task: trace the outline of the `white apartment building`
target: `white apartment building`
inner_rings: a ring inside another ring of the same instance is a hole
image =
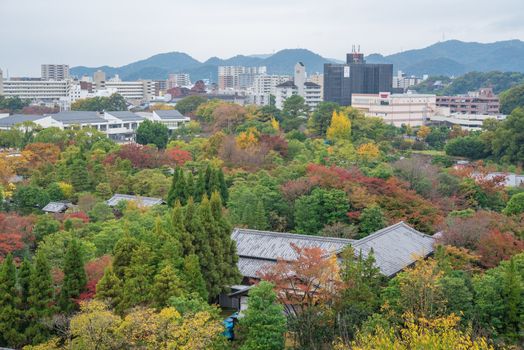
[[[169,74],[168,77],[166,84],[166,89],[170,89],[174,87],[181,87],[190,86],[191,84],[190,75],[186,73],[179,73],[175,74]]]
[[[63,64],[41,64],[41,76],[42,80],[66,80],[70,78],[69,69],[69,65]]]
[[[242,87],[245,88],[249,87],[250,83],[252,84],[256,76],[262,74],[266,74],[267,70],[265,66],[256,67],[234,66],[218,66],[218,87],[220,91],[231,90],[238,90]]]
[[[437,112],[436,101],[436,95],[430,94],[393,94],[386,92],[377,94],[352,94],[352,101],[351,106],[364,112],[366,116],[379,117],[383,119],[386,123],[399,127],[403,124],[413,126],[419,126],[423,125]]]
[[[392,85],[392,87],[398,89],[402,89],[405,91],[410,87],[414,86],[422,82],[424,79],[419,77],[413,76],[407,76],[406,74],[399,70],[396,76],[393,76]]]
[[[184,125],[190,122],[190,118],[183,115],[177,110],[156,110],[151,113],[147,112],[138,112],[137,114],[144,118],[157,122],[161,123],[167,126],[167,128],[171,131],[175,130]]]
[[[283,83],[276,86],[275,98],[276,98],[275,104],[277,108],[282,109],[286,99],[294,95],[298,95],[303,97],[307,105],[312,109],[316,108],[323,99],[322,96],[322,90],[321,86],[312,82],[308,82],[306,78],[306,72],[304,63],[300,62],[295,65],[294,75],[294,79]]]
[[[117,74],[116,76],[105,82],[104,89],[109,90],[113,90],[117,93],[121,95],[128,100],[133,100],[148,101],[154,98],[156,90],[156,85],[154,81],[150,80],[128,81],[122,81]]]

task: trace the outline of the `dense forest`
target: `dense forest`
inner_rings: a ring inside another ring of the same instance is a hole
[[[42,129],[28,122],[0,131],[0,346],[29,349],[265,349],[494,349],[521,346],[524,336],[524,187],[505,187],[505,176],[491,176],[495,171],[521,172],[524,161],[524,107],[516,107],[505,121],[484,123],[482,131],[473,132],[443,126],[395,127],[345,106],[324,102],[311,111],[299,95],[286,99],[282,111],[272,106],[243,106],[191,96],[177,103],[177,108],[193,120],[170,135],[165,126],[151,122],[141,124],[137,132],[138,143],[116,144],[94,129]],[[338,259],[317,248],[296,248],[296,261],[278,261],[273,268],[260,272],[260,282],[249,291],[248,308],[236,327],[236,340],[228,341],[222,334],[227,311],[217,307],[218,296],[241,281],[235,242],[230,238],[233,227],[357,239],[400,221],[437,238],[436,252],[388,280],[376,267],[373,254],[364,257],[349,246]],[[149,207],[130,201],[111,207],[106,201],[116,193],[163,199],[167,204]],[[66,201],[70,209],[60,214],[44,214],[41,209],[51,201]],[[456,160],[470,160],[467,165],[456,165]],[[282,312],[290,304],[296,312]]]

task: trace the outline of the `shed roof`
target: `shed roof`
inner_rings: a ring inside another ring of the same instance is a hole
[[[42,208],[42,211],[52,213],[61,213],[65,212],[68,208],[68,204],[64,202],[49,202],[47,205]]]
[[[314,236],[243,229],[238,228],[233,231],[232,238],[237,243],[237,251],[239,256],[238,267],[244,277],[258,277],[258,272],[275,264],[277,259],[292,260],[297,256],[291,244],[301,247],[318,247],[329,253],[340,253],[346,246],[351,245],[355,248],[355,255],[361,252],[363,256],[367,256],[372,248],[376,259],[376,264],[384,275],[391,277],[416,261],[417,257],[425,257],[433,252],[434,238],[424,234],[412,228],[403,222],[393,225],[378,231],[360,240],[356,240],[318,236]]]
[[[157,115],[160,119],[180,119],[184,120],[188,117],[186,117],[179,112],[178,110],[155,110],[153,113]]]
[[[160,198],[146,197],[140,196],[121,194],[116,194],[105,202],[110,206],[114,206],[118,205],[122,201],[133,201],[138,203],[143,206],[148,207],[161,204],[165,202]]]
[[[143,121],[145,118],[139,115],[129,111],[107,111],[106,113],[119,119],[126,122],[139,121]]]
[[[16,124],[21,123],[28,121],[32,122],[33,121],[44,118],[44,116],[42,115],[31,115],[15,114],[2,118],[0,118],[0,127],[10,127]]]
[[[99,116],[98,112],[90,111],[68,111],[66,112],[62,112],[55,114],[50,114],[49,116],[56,120],[65,124],[97,124],[106,123],[106,120]]]

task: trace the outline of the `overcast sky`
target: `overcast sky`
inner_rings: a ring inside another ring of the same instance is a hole
[[[67,63],[71,66],[81,65],[92,66],[109,65],[118,66],[162,52],[183,51],[202,61],[212,56],[225,58],[238,54],[257,54],[270,53],[286,48],[307,48],[326,57],[342,59],[352,44],[360,44],[363,52],[388,54],[410,49],[425,47],[443,39],[485,42],[512,39],[524,39],[524,0],[273,0],[5,0],[0,0],[0,67],[12,76],[39,75],[40,63]]]

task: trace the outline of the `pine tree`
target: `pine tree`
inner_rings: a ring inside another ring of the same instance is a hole
[[[221,199],[222,197],[222,201],[225,205],[228,202],[229,196],[227,184],[226,185],[224,174],[222,169],[220,167],[218,174],[219,183],[220,191]]]
[[[167,199],[167,203],[169,206],[173,206],[177,198],[176,195],[176,186],[179,181],[179,177],[180,171],[179,173],[179,168],[175,168],[174,172],[173,173],[171,186],[169,190]]]
[[[178,168],[179,173],[178,178],[178,180],[175,186],[174,192],[175,200],[178,199],[182,204],[186,203],[189,196],[188,195],[186,185],[185,175],[182,169]]]
[[[121,280],[123,280],[125,276],[125,271],[130,265],[133,253],[139,246],[139,242],[128,234],[125,234],[122,238],[118,240],[114,247],[113,252],[113,263],[112,261],[113,270],[117,277]]]
[[[29,260],[26,258],[24,258],[20,266],[18,273],[18,283],[20,291],[20,300],[22,308],[26,308],[28,303],[29,293],[30,277],[32,273],[33,267]]]
[[[196,183],[194,191],[194,200],[198,202],[200,202],[204,194],[207,193],[206,187],[206,183],[204,174],[201,170],[198,175],[197,183]]]
[[[181,205],[179,201],[176,201],[173,209],[172,216],[172,230],[173,236],[177,239],[180,244],[182,251],[182,255],[186,256],[194,252],[194,248],[192,242],[191,236],[187,231],[184,222],[183,210]],[[190,200],[192,201],[192,197]]]
[[[212,194],[212,193],[216,191],[220,191],[219,169],[214,169],[212,168],[211,170],[209,182],[207,188],[208,186],[208,193],[207,191],[208,199]]]
[[[125,270],[125,277],[123,281],[123,295],[122,302],[119,306],[119,310],[123,311],[140,304],[147,303],[150,295],[154,276],[154,267],[152,264],[152,251],[144,244],[140,244],[133,252],[130,265]]]
[[[193,254],[184,257],[184,271],[183,269],[184,280],[187,290],[197,293],[203,300],[208,300],[209,295],[206,288],[206,284],[200,268],[199,259],[197,255]]]
[[[166,232],[162,226],[162,221],[159,216],[156,218],[154,234],[150,237],[149,245],[153,251],[152,264],[156,266],[163,261],[168,261],[175,266],[181,266],[183,263],[181,242],[172,235]]]
[[[517,338],[522,330],[522,311],[524,302],[522,299],[523,292],[522,283],[515,263],[515,259],[513,257],[505,268],[504,275],[503,296],[505,300],[506,308],[506,316],[504,321],[506,330],[505,333],[513,338]]]
[[[34,266],[30,275],[27,318],[29,326],[26,329],[26,338],[30,340],[34,345],[45,341],[50,333],[49,329],[44,325],[44,321],[52,316],[55,309],[53,306],[53,283],[49,263],[47,257],[42,253],[37,251],[34,261]]]
[[[122,282],[113,271],[112,267],[107,267],[104,271],[104,275],[97,284],[96,289],[96,299],[102,300],[106,302],[113,308],[120,304],[122,300]]]
[[[157,275],[155,275],[153,285],[151,297],[155,306],[160,309],[166,307],[170,298],[173,297],[179,297],[183,295],[185,291],[184,284],[177,271],[167,262]]]
[[[64,260],[64,269],[63,267],[64,277],[58,302],[60,309],[65,312],[69,313],[76,310],[77,306],[74,301],[83,291],[87,282],[87,278],[84,266],[82,255],[79,244],[75,238],[68,245]]]
[[[213,215],[208,197],[204,196],[198,208],[198,213],[199,219],[202,224],[203,230],[202,236],[209,244],[211,253],[206,257],[199,257],[199,259],[207,259],[208,263],[207,267],[202,269],[202,273],[206,282],[210,298],[216,297],[222,290],[226,283],[224,280],[223,272],[224,268],[224,256],[223,243],[220,236],[220,223],[215,220]]]
[[[21,314],[19,309],[20,305],[20,299],[17,292],[16,285],[16,268],[13,262],[13,258],[11,254],[8,254],[1,266],[0,275],[0,345],[5,346],[16,347],[23,340],[23,336],[20,332],[21,323],[20,325]]]
[[[189,172],[186,179],[186,187],[185,191],[186,197],[186,201],[190,197],[194,196],[195,188],[195,183],[194,176],[192,172]]]
[[[273,290],[273,284],[263,281],[249,291],[248,307],[245,313],[245,317],[241,319],[240,324],[241,328],[244,332],[244,342],[240,348],[242,350],[279,350],[284,349],[285,341],[284,334],[286,327],[286,318],[283,312],[283,307],[277,301],[276,294]]]
[[[82,159],[76,159],[73,163],[70,168],[70,181],[76,193],[77,192],[86,191],[90,189],[89,175],[86,161]]]
[[[213,171],[213,170],[210,164],[208,164],[206,168],[204,177],[205,183],[205,194],[209,195],[211,193],[210,188],[210,184]],[[199,201],[203,198],[201,197],[197,199]]]

